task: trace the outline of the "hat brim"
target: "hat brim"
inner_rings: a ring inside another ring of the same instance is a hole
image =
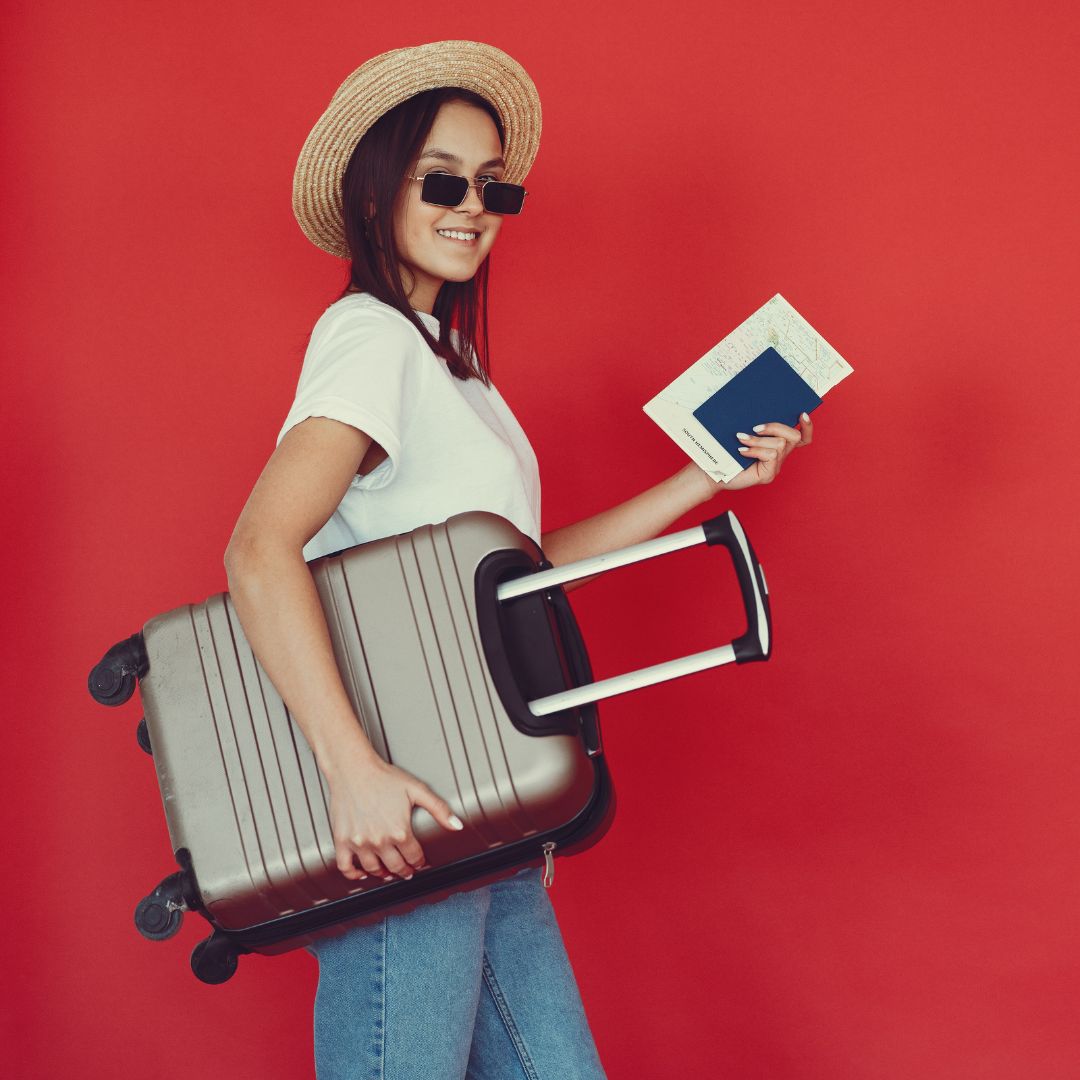
[[[344,171],[359,140],[376,121],[390,109],[421,92],[440,87],[458,87],[477,93],[491,103],[501,118],[504,136],[505,180],[521,184],[535,160],[541,132],[541,106],[536,87],[521,65],[496,47],[474,41],[444,41],[389,51],[367,61],[345,79],[306,139],[298,160],[293,181],[293,211],[303,232],[318,248],[341,258],[349,255],[343,224],[341,187]]]

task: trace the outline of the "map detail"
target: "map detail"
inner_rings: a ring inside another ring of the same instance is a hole
[[[746,467],[746,461],[734,458],[694,416],[694,411],[771,346],[821,398],[853,372],[852,368],[781,295],[777,294],[642,407],[643,411],[715,480],[723,482],[731,479]],[[762,402],[762,410],[767,412],[769,402]]]

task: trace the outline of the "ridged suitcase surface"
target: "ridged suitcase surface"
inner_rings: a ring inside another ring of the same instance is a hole
[[[139,743],[153,754],[173,849],[179,867],[136,907],[136,925],[144,936],[161,941],[178,931],[183,910],[199,910],[215,929],[192,953],[192,969],[206,983],[229,979],[242,952],[282,952],[349,925],[487,881],[531,863],[585,848],[602,836],[613,815],[613,791],[600,745],[596,700],[722,664],[768,659],[771,648],[769,605],[763,572],[736,518],[729,512],[698,527],[557,568],[549,567],[537,545],[502,518],[477,511],[325,557],[310,563],[346,692],[376,752],[432,786],[466,824],[461,832],[444,831],[425,810],[414,809],[412,825],[430,866],[409,880],[349,882],[337,869],[328,811],[328,791],[309,746],[250,649],[228,594],[173,610],[148,621],[141,632],[111,648],[90,673],[89,691],[101,704],[122,705],[139,685],[145,712]],[[747,615],[748,631],[732,643],[593,683],[583,642],[563,591],[563,583],[702,543],[724,546],[731,555]]]
[[[421,809],[413,813],[417,836],[433,866],[446,865],[564,824],[586,808],[594,791],[594,769],[581,738],[571,734],[529,735],[516,728],[503,706],[484,655],[473,579],[484,556],[503,550],[521,550],[529,542],[499,517],[474,513],[316,561],[312,567],[347,693],[378,755],[421,778],[450,802],[467,827],[460,834],[446,831]],[[337,870],[328,814],[328,790],[307,744],[248,645],[227,593],[156,617],[143,628],[150,669],[140,685],[173,848],[189,852],[206,912],[224,929],[248,927],[363,890],[384,887],[381,881],[350,882]]]

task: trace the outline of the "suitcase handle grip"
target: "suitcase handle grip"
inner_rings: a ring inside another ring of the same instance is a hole
[[[767,660],[771,652],[771,617],[768,599],[768,592],[763,571],[750,543],[736,516],[729,511],[701,524],[706,543],[710,546],[722,545],[730,554],[740,589],[748,623],[746,632],[732,643],[737,664]]]
[[[496,592],[500,602],[703,543],[726,548],[733,562],[747,618],[747,631],[730,644],[575,688],[529,702],[530,711],[538,717],[723,664],[767,660],[771,652],[771,615],[764,573],[734,512],[728,511],[693,528],[502,583]]]

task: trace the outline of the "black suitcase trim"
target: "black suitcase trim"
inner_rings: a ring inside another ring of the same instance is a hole
[[[552,846],[561,855],[586,851],[608,831],[615,813],[614,786],[601,750],[598,710],[594,703],[537,719],[528,709],[528,700],[593,681],[592,672],[582,634],[561,586],[501,604],[494,595],[500,582],[551,567],[541,554],[539,564],[520,548],[492,552],[478,565],[475,576],[477,612],[482,644],[492,678],[509,718],[522,732],[539,737],[555,733],[580,735],[594,767],[594,785],[589,803],[572,819],[561,826],[445,866],[422,871],[407,882],[401,879],[370,890],[237,930],[220,927],[200,903],[196,909],[215,929],[210,939],[200,943],[192,957],[192,969],[202,981],[215,983],[227,980],[235,970],[238,955],[368,917],[372,920],[418,903],[436,893],[450,894],[485,885],[506,870],[539,864]],[[194,872],[188,856],[186,870]]]
[[[594,757],[596,776],[593,796],[589,803],[574,819],[560,827],[457,862],[450,866],[423,870],[409,881],[398,880],[382,887],[241,929],[222,929],[205,910],[200,912],[214,928],[214,937],[228,943],[238,953],[253,951],[258,948],[316,932],[369,915],[376,919],[383,910],[390,914],[391,910],[441,891],[460,891],[485,884],[484,877],[512,867],[523,868],[543,858],[545,843],[553,843],[560,854],[583,851],[598,841],[608,829],[614,816],[614,793],[609,771],[603,757]]]
[[[497,587],[504,582],[550,568],[551,564],[541,558],[539,564],[521,549],[505,549],[490,553],[478,564],[475,574],[476,613],[487,667],[509,719],[517,729],[528,735],[577,734],[583,729],[581,710],[569,709],[541,717],[533,716],[527,703],[592,680],[587,673],[574,683],[575,672],[589,672],[584,644],[561,587],[533,593],[504,602],[497,600]]]

